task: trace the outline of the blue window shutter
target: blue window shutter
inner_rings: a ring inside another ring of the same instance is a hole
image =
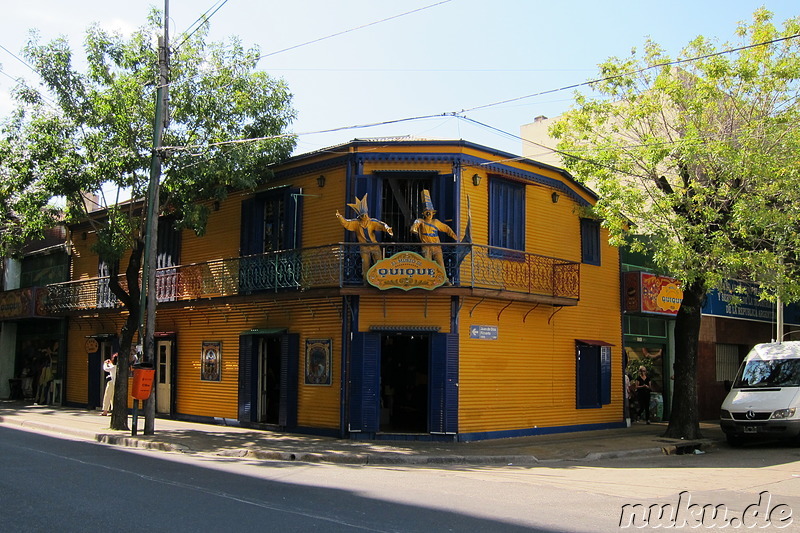
[[[592,345],[578,345],[576,349],[577,368],[576,377],[576,408],[595,408],[600,407],[600,347]]]
[[[433,433],[457,433],[458,429],[458,361],[459,355],[457,334],[434,334],[431,339],[430,374],[429,431]]]
[[[580,222],[581,238],[582,262],[586,264],[600,265],[600,225],[599,221],[585,218],[581,218]]]
[[[433,195],[432,201],[437,211],[436,218],[446,223],[453,228],[456,233],[459,233],[456,217],[455,200],[456,196],[455,191],[454,174],[444,174],[436,177],[431,191]],[[450,239],[445,234],[443,239]]]
[[[382,209],[381,201],[382,201],[379,184],[382,183],[381,178],[371,174],[357,175],[354,178],[354,197],[361,199],[366,193],[368,196],[367,201],[370,217],[375,218],[380,218]],[[348,207],[348,212],[341,214],[347,218],[356,218],[356,213]],[[347,198],[347,203],[353,203],[355,198]]]
[[[525,185],[493,177],[489,181],[490,192],[489,235],[489,245],[517,250],[525,250]]]
[[[600,351],[600,402],[603,406],[611,403],[611,346],[601,346]]]
[[[285,427],[291,428],[297,426],[298,369],[299,361],[299,334],[286,334],[281,336],[281,365],[280,388],[279,417],[279,425]]]
[[[349,431],[375,432],[379,431],[379,415],[380,411],[379,398],[379,384],[380,370],[379,366],[380,352],[380,335],[368,333],[354,333],[351,344],[350,365]]]
[[[244,256],[256,254],[263,252],[263,225],[264,209],[263,200],[255,198],[250,198],[242,201],[241,216],[240,255]]]
[[[256,374],[253,370],[253,362],[254,358],[253,353],[256,336],[252,335],[244,335],[239,337],[239,365],[238,396],[238,420],[246,422],[250,422],[254,421],[253,405],[253,396],[257,390],[257,378]]]

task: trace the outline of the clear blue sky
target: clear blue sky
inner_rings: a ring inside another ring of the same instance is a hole
[[[463,110],[573,85],[595,77],[596,65],[611,56],[623,56],[650,37],[674,55],[690,40],[698,35],[730,41],[738,21],[749,20],[753,11],[762,4],[775,13],[776,22],[800,15],[800,0],[675,0],[671,1],[627,0],[600,2],[593,0],[413,0],[169,0],[173,44],[209,8],[222,5],[211,19],[211,39],[216,41],[237,34],[246,46],[258,45],[264,55],[343,32],[347,33],[265,57],[259,68],[288,81],[299,116],[291,129],[301,134],[296,153],[312,151],[358,138],[407,135],[448,139],[459,138],[516,154],[522,153],[519,127],[539,115],[557,116],[571,105],[572,89],[466,112],[465,116],[512,135],[508,135],[449,116],[320,134],[310,132]],[[25,0],[6,7],[0,20],[0,46],[19,56],[31,28],[39,29],[43,41],[65,34],[79,50],[85,29],[94,21],[106,28],[127,32],[143,23],[150,5],[163,8],[163,1],[97,0]],[[10,113],[9,93],[17,76],[36,81],[34,73],[0,47],[0,118]],[[434,4],[438,5],[376,24],[372,23]]]

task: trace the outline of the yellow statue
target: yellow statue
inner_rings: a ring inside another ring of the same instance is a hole
[[[357,215],[357,219],[346,219],[336,210],[336,216],[344,228],[355,233],[359,243],[361,243],[360,250],[362,261],[362,274],[365,278],[370,267],[376,262],[383,258],[380,247],[377,243],[375,236],[375,231],[383,231],[393,236],[393,229],[385,223],[379,220],[370,218],[368,213],[367,198],[366,192],[362,199],[355,198],[356,203],[352,204],[346,204],[356,211]]]
[[[439,232],[444,232],[458,242],[457,234],[447,225],[437,219],[432,218],[436,212],[431,201],[429,190],[422,190],[421,197],[423,204],[422,218],[416,219],[412,225],[410,231],[417,234],[421,242],[426,243],[440,243]],[[423,247],[423,256],[430,260],[436,261],[442,268],[442,270],[446,272],[441,246],[429,245]]]

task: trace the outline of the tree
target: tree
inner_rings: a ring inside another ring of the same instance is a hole
[[[798,165],[800,104],[800,17],[785,21],[781,30],[771,23],[772,14],[763,8],[754,13],[752,23],[740,23],[736,35],[739,42],[719,48],[703,36],[691,41],[674,61],[654,42],[647,41],[641,56],[634,49],[627,59],[611,58],[600,66],[600,80],[590,86],[597,93],[593,99],[578,93],[575,107],[551,128],[569,170],[596,189],[601,197],[594,210],[610,231],[614,244],[627,243],[641,252],[647,242],[655,264],[664,272],[681,279],[685,296],[676,319],[673,411],[665,436],[692,438],[700,436],[696,376],[701,309],[706,293],[727,278],[748,279],[759,283],[765,297],[796,301],[800,287],[798,274],[800,169]],[[636,233],[648,235],[647,239],[631,239]]]
[[[55,223],[62,211],[53,207],[55,198],[66,198],[65,218],[67,222],[87,220],[95,226],[98,238],[94,251],[110,265],[110,289],[129,313],[120,333],[120,362],[128,361],[139,321],[141,281],[139,277],[144,243],[145,217],[140,200],[146,195],[153,143],[158,54],[155,36],[161,27],[161,13],[153,10],[146,24],[127,39],[94,26],[87,31],[85,42],[86,68],[82,74],[73,68],[73,53],[64,37],[41,45],[35,32],[23,52],[51,96],[47,97],[23,83],[14,91],[18,107],[3,127],[0,148],[3,205],[14,217],[4,217],[0,245],[11,254],[22,240]],[[286,84],[255,69],[260,54],[257,48],[245,49],[236,37],[224,43],[207,44],[208,23],[190,36],[180,39],[170,54],[170,125],[164,136],[163,166],[159,203],[163,213],[169,213],[178,228],[189,228],[202,235],[209,210],[203,200],[223,200],[229,190],[250,188],[270,178],[269,165],[290,156],[296,140],[284,132],[295,116]],[[120,363],[111,424],[112,429],[127,429],[128,365]],[[84,193],[110,189],[118,192],[101,217],[86,213]],[[128,190],[133,201],[117,203],[122,190]],[[123,272],[127,283],[120,283],[118,273]],[[127,266],[119,264],[127,256]],[[245,139],[251,142],[229,142]]]

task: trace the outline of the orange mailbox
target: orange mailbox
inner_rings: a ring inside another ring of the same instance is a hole
[[[132,398],[139,400],[144,400],[148,399],[151,393],[155,370],[149,365],[140,365],[142,364],[133,366]]]

